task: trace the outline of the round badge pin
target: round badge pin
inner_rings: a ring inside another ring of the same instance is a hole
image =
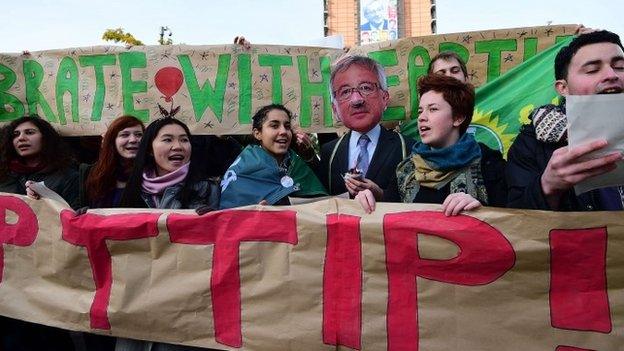
[[[286,188],[290,187],[294,185],[294,181],[290,176],[286,175],[282,177],[280,181],[281,185]]]

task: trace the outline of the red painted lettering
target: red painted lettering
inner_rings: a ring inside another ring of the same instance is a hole
[[[605,227],[599,228],[564,230],[560,229],[550,230],[551,270],[550,301],[552,326],[556,328],[610,333],[612,328],[608,296],[607,291],[606,270],[607,231]]]
[[[0,222],[0,283],[2,280],[4,269],[4,245],[27,246],[31,245],[34,241],[37,235],[39,229],[36,215],[26,202],[17,197],[9,196],[0,196],[0,214],[3,218]],[[6,223],[6,214],[7,210],[15,213],[18,217],[18,221],[13,224]]]
[[[158,236],[157,222],[159,214],[144,213],[136,214],[124,214],[104,216],[87,213],[76,217],[74,211],[64,210],[60,213],[63,230],[63,239],[71,244],[86,247],[96,288],[95,296],[90,309],[90,324],[93,329],[111,329],[107,314],[112,284],[112,262],[110,253],[106,244],[106,240],[131,240]]]
[[[453,284],[466,285],[486,285],[496,280],[514,266],[515,254],[511,245],[499,231],[483,221],[464,215],[449,217],[440,212],[426,211],[415,211],[384,215],[384,236],[386,247],[386,261],[389,281],[387,321],[388,339],[388,350],[418,350],[417,277]],[[449,260],[437,260],[423,259],[419,257],[417,241],[419,234],[432,235],[451,241],[459,247],[459,255]]]
[[[595,351],[595,350],[580,348],[569,346],[565,346],[561,345],[556,348],[556,351]]]
[[[361,346],[361,336],[362,266],[360,228],[360,217],[336,214],[327,215],[327,240],[323,281],[323,343],[331,345],[342,345],[359,350]]]
[[[232,210],[213,212],[202,216],[175,214],[168,215],[167,225],[172,243],[209,245],[214,244],[212,270],[210,285],[212,300],[215,335],[216,342],[233,347],[242,347],[240,279],[239,266],[239,248],[240,242],[249,241],[261,241],[286,243],[296,245],[298,241],[296,225],[296,211],[259,211]]]

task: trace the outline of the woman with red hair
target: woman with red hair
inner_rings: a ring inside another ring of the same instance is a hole
[[[143,123],[135,117],[127,115],[115,118],[104,135],[98,159],[94,165],[80,165],[80,191],[79,198],[81,206],[87,206],[93,208],[117,207],[119,203],[129,175],[132,169],[140,141],[145,128]]]
[[[143,123],[135,117],[128,115],[117,117],[109,126],[103,137],[97,161],[93,165],[81,164],[79,168],[79,201],[80,207],[99,208],[105,208],[118,207],[129,175],[132,169],[140,141],[145,128]],[[110,351],[115,349],[116,338],[107,336],[83,333],[83,341],[87,350]]]
[[[504,174],[505,162],[500,152],[476,141],[474,137],[468,130],[473,115],[475,96],[473,87],[454,78],[438,74],[430,74],[420,78],[418,82],[418,90],[420,97],[417,122],[421,141],[415,144],[410,155],[399,164],[388,188],[384,192],[382,201],[387,202],[420,203],[433,203],[442,204],[442,210],[447,216],[456,215],[463,211],[475,209],[483,205],[499,207],[505,207],[507,196]],[[359,192],[356,198],[367,213],[375,210],[375,199],[369,189]]]

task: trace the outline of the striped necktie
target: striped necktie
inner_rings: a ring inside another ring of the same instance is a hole
[[[370,141],[370,139],[366,134],[362,134],[359,139],[358,142],[359,154],[357,160],[356,168],[357,168],[362,172],[363,176],[366,176],[369,166],[369,156],[368,152],[367,147]]]

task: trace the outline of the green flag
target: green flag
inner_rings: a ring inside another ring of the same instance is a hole
[[[468,132],[473,133],[476,139],[492,148],[500,151],[505,155],[519,131],[521,125],[529,122],[528,117],[533,109],[545,104],[556,102],[557,94],[554,88],[554,59],[560,49],[571,41],[573,37],[568,37],[536,55],[497,78],[477,88],[474,114]],[[416,118],[401,125],[401,133],[412,138],[419,139]]]

